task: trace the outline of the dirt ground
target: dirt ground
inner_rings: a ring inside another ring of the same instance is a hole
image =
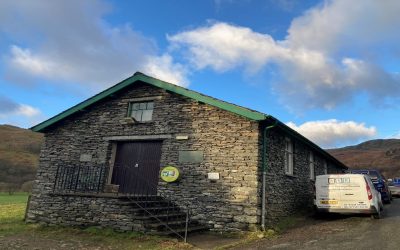
[[[6,236],[0,237],[0,249],[30,249],[34,250],[51,249],[69,249],[73,250],[78,249],[86,249],[90,250],[101,249],[113,249],[107,246],[103,246],[100,244],[95,244],[72,239],[59,240],[51,239],[43,237],[37,235],[27,234],[18,234],[20,235]]]
[[[157,244],[151,243],[147,241],[143,241],[143,244],[138,243],[136,239],[131,245],[126,241],[119,243],[113,243],[101,241],[96,242],[92,240],[79,237],[74,237],[63,239],[53,236],[47,237],[43,234],[26,233],[10,236],[0,236],[0,250],[13,250],[17,249],[26,250],[63,250],[61,249],[70,250],[98,250],[143,249],[191,249],[191,246],[180,242],[170,241],[160,242]]]
[[[233,248],[234,249],[322,249],[350,249],[354,250],[359,249],[399,249],[400,243],[400,199],[396,199],[389,205],[385,205],[385,210],[383,218],[378,220],[373,219],[368,216],[331,216],[314,220],[309,220],[310,224],[289,230],[285,233],[275,238],[269,239],[263,239]]]

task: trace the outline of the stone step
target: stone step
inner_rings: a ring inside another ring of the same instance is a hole
[[[176,227],[177,226],[185,226],[186,222],[186,218],[184,219],[179,219],[175,220],[173,219],[168,221],[158,222],[160,221],[149,223],[145,223],[145,227],[147,228],[156,229],[162,229],[160,228],[166,227],[166,225],[172,228]],[[198,226],[198,223],[195,223],[191,222],[193,224],[197,224]]]
[[[133,208],[133,213],[137,215],[142,214],[146,214],[150,213],[156,215],[159,213],[166,214],[174,212],[179,212],[180,210],[180,208],[175,206],[171,206],[169,207],[158,207],[140,208]]]
[[[209,228],[205,226],[201,225],[197,225],[193,226],[189,226],[188,229],[188,233],[197,232],[202,231],[209,230]],[[175,233],[170,230],[166,228],[165,230],[159,231],[161,230],[156,231],[152,231],[149,233],[156,235],[163,236],[174,235]],[[183,236],[185,232],[185,227],[178,227],[180,228],[175,228],[174,231]]]
[[[143,223],[145,228],[147,228],[151,234],[168,236],[166,235],[173,235],[177,233],[183,236],[186,228],[186,212],[183,212],[177,205],[172,202],[170,202],[159,196],[143,197],[145,196],[136,196],[132,197],[128,197],[120,200],[121,205],[127,205],[132,207],[133,216],[131,217],[135,220],[141,220]],[[208,230],[208,227],[200,225],[198,221],[190,221],[188,227],[188,232],[195,232],[204,230]]]
[[[166,200],[162,197],[157,195],[150,195],[148,196],[128,196],[122,197],[119,199],[126,201],[164,201]]]
[[[133,219],[142,220],[158,220],[153,217],[156,217],[161,220],[163,221],[169,219],[167,218],[175,219],[182,218],[186,218],[186,214],[183,212],[177,211],[179,212],[162,213],[151,215],[147,214],[143,215],[136,215],[132,217]]]
[[[153,200],[151,201],[125,201],[120,204],[127,205],[128,205],[136,207],[152,207],[169,206],[176,206],[174,203],[166,201]]]

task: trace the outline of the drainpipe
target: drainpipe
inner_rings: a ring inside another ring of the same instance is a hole
[[[266,147],[267,149],[267,131],[270,129],[274,128],[278,123],[278,121],[277,121],[272,125],[268,126],[264,128],[263,133],[262,152],[262,171],[263,169],[262,178],[262,209],[261,224],[261,228],[264,232],[265,231],[265,227],[266,201],[266,184],[267,162],[267,158],[266,156],[267,152]]]

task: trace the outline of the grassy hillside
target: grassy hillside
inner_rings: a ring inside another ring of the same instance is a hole
[[[389,178],[397,176],[400,177],[400,139],[378,139],[364,142],[358,145],[335,149],[328,150],[332,155],[347,165],[352,168],[358,169],[365,168],[373,168],[381,170],[386,177]]]
[[[4,187],[4,183],[20,187],[22,184],[35,178],[35,174],[38,163],[38,159],[41,145],[43,141],[43,134],[32,132],[32,131],[8,125],[0,125],[0,182]]]

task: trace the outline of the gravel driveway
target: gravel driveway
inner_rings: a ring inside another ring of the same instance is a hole
[[[369,216],[334,216],[327,218],[317,220],[312,224],[290,230],[286,233],[274,239],[265,239],[242,246],[236,249],[317,249],[350,249],[354,250],[359,249],[400,249],[400,199],[395,199],[391,204],[384,207],[385,211],[382,219],[378,220],[371,219]]]

